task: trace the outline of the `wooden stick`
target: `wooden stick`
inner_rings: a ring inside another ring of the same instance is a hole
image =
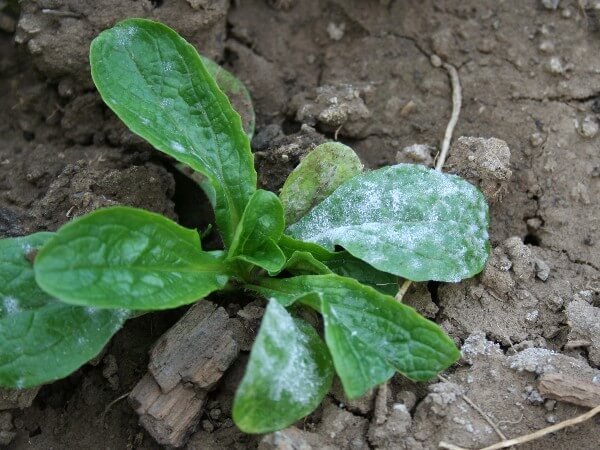
[[[510,447],[515,445],[519,445],[542,437],[560,430],[586,421],[592,418],[600,412],[600,404],[586,413],[576,417],[572,418],[523,436],[508,440],[504,440],[498,443],[485,447],[479,450],[496,450]],[[450,450],[469,450],[443,441],[439,443],[439,448]]]
[[[481,416],[493,429],[503,442],[507,438],[499,428],[486,413],[469,398],[465,395],[461,395],[461,398],[470,406],[481,415]],[[439,379],[445,382],[449,382],[450,381],[441,375],[437,375]]]
[[[403,284],[400,287],[397,294],[396,293],[395,299],[400,303],[402,303],[404,295],[405,295],[413,281],[409,280],[404,280]]]
[[[442,66],[448,73],[451,82],[452,90],[452,105],[453,105],[451,117],[446,129],[444,138],[442,144],[441,151],[435,167],[436,171],[442,171],[450,146],[454,129],[457,123],[460,113],[462,101],[462,92],[458,72],[455,67],[448,63],[444,62]]]

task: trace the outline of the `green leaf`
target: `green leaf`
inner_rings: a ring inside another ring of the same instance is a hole
[[[489,253],[488,232],[488,208],[484,197],[475,187],[459,177],[445,174],[417,165],[400,164],[361,174],[349,180],[299,221],[288,228],[286,232],[294,238],[316,243],[331,251],[338,245],[377,269],[414,281],[456,281],[473,276],[483,269]]]
[[[285,224],[284,223],[283,208],[279,199],[274,193],[263,190],[257,190],[250,199],[244,212],[228,253],[228,258],[238,258],[259,266],[270,272],[277,272],[282,268],[286,261],[285,255],[276,243],[282,235]]]
[[[363,284],[369,285],[382,293],[393,296],[397,293],[399,286],[399,281],[398,277],[392,274],[378,270],[361,260],[354,257],[347,252],[339,252],[333,257],[324,262],[329,269],[334,273],[345,277],[352,278]]]
[[[362,172],[363,166],[359,158],[351,148],[338,142],[328,142],[318,146],[302,159],[300,163],[285,181],[280,194],[280,198],[284,206],[286,223],[290,224],[295,222],[303,216],[311,209],[332,193],[344,182]]]
[[[142,210],[118,206],[94,211],[63,226],[49,242],[40,250],[35,262],[36,280],[42,289],[67,303],[108,308],[122,308],[148,310],[172,308],[198,300],[216,290],[223,288],[228,280],[222,261],[209,253],[201,251],[200,240],[197,232],[182,227],[163,216]]]
[[[237,426],[246,433],[266,433],[285,428],[313,411],[320,403],[329,390],[332,382],[333,370],[329,354],[325,345],[314,329],[303,320],[295,319],[277,301],[271,301],[267,308],[247,365],[246,372],[236,393],[233,409],[233,418]]]
[[[284,270],[295,275],[322,274],[327,274],[332,273],[332,270],[322,262],[316,259],[310,252],[302,251],[295,251],[287,261],[283,269]]]
[[[318,261],[324,261],[333,258],[336,254],[326,249],[319,245],[310,242],[306,242],[296,239],[284,234],[281,237],[278,243],[279,246],[289,259],[295,251],[310,252]]]
[[[28,388],[65,377],[98,354],[116,331],[118,331],[128,316],[128,310],[103,310],[70,305],[59,302],[41,290],[36,284],[31,260],[38,248],[52,237],[52,233],[38,233],[25,237],[0,240],[0,385],[12,388]]]
[[[383,293],[394,296],[398,288],[398,278],[394,275],[378,270],[361,260],[354,257],[347,252],[331,252],[316,244],[300,241],[283,234],[278,244],[289,259],[283,269],[295,275],[321,274],[334,273],[356,279],[360,282],[371,286]]]
[[[255,131],[255,113],[250,94],[245,85],[231,73],[225,69],[220,65],[207,57],[200,55],[203,64],[206,69],[214,79],[223,93],[226,94],[235,110],[240,114],[243,127],[249,139],[252,139]]]
[[[145,139],[156,148],[206,176],[212,187],[208,193],[215,196],[215,216],[226,246],[230,243],[247,201],[256,189],[256,175],[248,138],[243,130],[241,119],[205,67],[196,50],[175,32],[163,24],[142,19],[129,19],[101,33],[91,44],[90,57],[93,79],[104,101],[131,130]]]
[[[448,367],[459,358],[460,354],[453,342],[439,326],[421,316],[412,308],[398,302],[392,297],[383,294],[354,280],[336,275],[311,275],[282,279],[262,279],[259,287],[250,287],[269,298],[274,298],[286,306],[297,300],[321,312],[325,322],[325,338],[333,359],[334,365],[349,398],[357,398],[374,386],[387,380],[392,374],[394,369],[416,382],[427,380]]]

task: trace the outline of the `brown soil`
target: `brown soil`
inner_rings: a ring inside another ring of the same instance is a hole
[[[487,189],[491,205],[493,255],[482,276],[454,285],[418,284],[407,293],[406,300],[443,326],[463,349],[464,359],[445,374],[448,381],[416,384],[397,376],[388,389],[349,403],[336,386],[319,410],[296,427],[266,437],[243,435],[230,420],[232,395],[243,371],[247,352],[243,352],[210,396],[197,432],[189,439],[188,448],[378,448],[435,449],[441,440],[475,449],[499,440],[489,424],[461,398],[465,394],[489,415],[507,437],[515,437],[584,412],[584,408],[540,397],[536,379],[545,373],[561,372],[600,383],[600,327],[590,317],[600,317],[600,213],[600,162],[598,124],[600,116],[600,23],[592,0],[560,0],[557,10],[545,7],[552,1],[434,0],[216,0],[121,1],[23,0],[15,32],[7,15],[0,22],[0,238],[60,227],[71,218],[102,206],[121,203],[157,211],[192,227],[205,228],[212,218],[206,201],[191,181],[178,173],[171,163],[130,132],[105,108],[92,87],[87,59],[89,41],[103,29],[126,17],[148,17],[168,23],[204,53],[219,60],[246,83],[255,101],[258,130],[253,142],[261,184],[275,191],[310,146],[335,136],[355,149],[369,168],[411,159],[402,149],[417,143],[429,146],[434,157],[451,111],[451,93],[447,73],[429,63],[432,53],[458,67],[463,89],[463,107],[455,135],[502,139],[511,151],[508,166],[495,154],[499,170],[472,166],[468,148],[487,148],[482,140],[460,140],[446,167]],[[42,387],[32,406],[0,416],[0,431],[16,433],[10,448],[68,449],[109,448],[158,448],[125,400],[101,415],[110,401],[132,388],[146,371],[149,346],[183,314],[183,309],[132,319],[110,344],[103,357],[62,381]],[[533,449],[598,449],[600,422],[596,419],[522,447]],[[214,298],[233,314],[247,299]]]

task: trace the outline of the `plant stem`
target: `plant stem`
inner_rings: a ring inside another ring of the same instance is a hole
[[[396,293],[395,299],[400,303],[402,303],[404,295],[405,295],[413,281],[409,280],[404,280],[404,281],[400,287],[397,294]]]

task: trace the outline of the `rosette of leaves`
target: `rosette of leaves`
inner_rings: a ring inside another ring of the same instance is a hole
[[[253,125],[252,111],[245,127],[224,91],[249,100],[242,83],[198,55],[195,49],[169,27],[149,20],[131,19],[102,32],[91,44],[90,57],[93,80],[106,104],[135,133],[201,177],[201,185],[214,207],[216,223],[224,244],[223,251],[203,251],[199,233],[150,212],[121,206],[101,209],[71,221],[56,232],[0,241],[1,269],[0,300],[0,385],[11,387],[28,387],[63,377],[97,354],[132,311],[168,309],[195,302],[233,282],[261,295],[269,302],[233,405],[233,419],[244,432],[261,433],[281,429],[309,414],[320,404],[337,373],[348,397],[355,398],[399,372],[414,381],[428,380],[457,360],[459,353],[452,340],[435,324],[393,298],[399,278],[417,281],[431,280],[454,282],[481,272],[488,255],[488,210],[482,194],[465,180],[416,165],[397,165],[367,172],[351,149],[339,143],[324,143],[309,154],[291,174],[279,195],[258,188],[249,139]],[[303,318],[306,307],[322,315],[322,326],[317,329]]]

